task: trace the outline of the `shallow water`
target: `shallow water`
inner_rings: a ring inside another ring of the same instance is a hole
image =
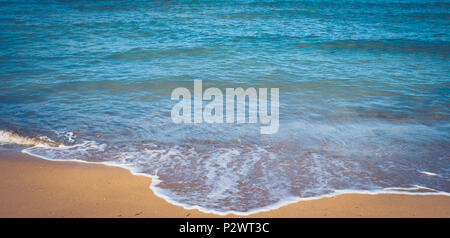
[[[449,83],[449,48],[450,4],[446,1],[224,1],[220,2],[156,1],[58,1],[43,3],[35,1],[0,1],[0,141],[3,147],[21,149],[25,152],[51,159],[77,159],[115,163],[141,173],[158,176],[160,181],[154,188],[173,202],[220,212],[230,211],[247,212],[294,199],[315,197],[343,190],[379,190],[392,187],[410,189],[415,192],[450,192]],[[169,100],[172,90],[178,87],[193,89],[193,80],[203,80],[203,87],[280,88],[280,130],[275,135],[260,135],[258,124],[173,124],[169,113],[176,101]]]

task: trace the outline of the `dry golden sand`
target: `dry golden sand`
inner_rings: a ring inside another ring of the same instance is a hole
[[[0,217],[221,217],[217,215],[204,213],[197,210],[187,210],[179,206],[172,205],[154,194],[149,188],[151,181],[149,177],[132,175],[128,170],[117,167],[84,163],[49,161],[14,152],[0,152]],[[275,210],[253,214],[249,217],[450,217],[450,197],[442,195],[418,195],[384,194],[373,195],[365,194],[345,194],[332,197],[294,203]]]

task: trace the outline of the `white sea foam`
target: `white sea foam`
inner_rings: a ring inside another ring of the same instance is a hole
[[[440,192],[436,190],[428,187],[418,185],[414,185],[411,187],[392,187],[386,188],[383,190],[388,191],[421,191],[421,190],[425,191]]]
[[[426,171],[417,171],[420,173],[425,174],[423,175],[434,176],[438,176],[438,174]]]

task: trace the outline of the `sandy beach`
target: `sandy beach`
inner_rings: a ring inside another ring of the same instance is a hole
[[[60,161],[50,161],[15,152],[0,152],[0,217],[224,217],[214,214],[204,213],[196,209],[187,210],[182,207],[171,204],[154,194],[149,187],[151,183],[151,177],[132,175],[129,170],[118,167],[95,164]],[[450,217],[450,197],[443,195],[363,194],[343,194],[336,196],[294,203],[274,210],[252,214],[248,217]],[[236,217],[234,214],[226,217]]]

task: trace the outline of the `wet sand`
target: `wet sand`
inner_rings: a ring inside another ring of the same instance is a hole
[[[95,164],[61,161],[49,161],[27,155],[22,153],[1,151],[0,156],[0,217],[224,217],[214,214],[204,213],[196,209],[187,210],[182,207],[171,204],[154,194],[149,187],[152,178],[130,174],[129,170],[118,167]],[[450,217],[450,196],[440,195],[368,194],[343,194],[331,197],[293,203],[274,210],[252,214],[248,217]],[[234,215],[229,215],[225,217],[237,217]]]

